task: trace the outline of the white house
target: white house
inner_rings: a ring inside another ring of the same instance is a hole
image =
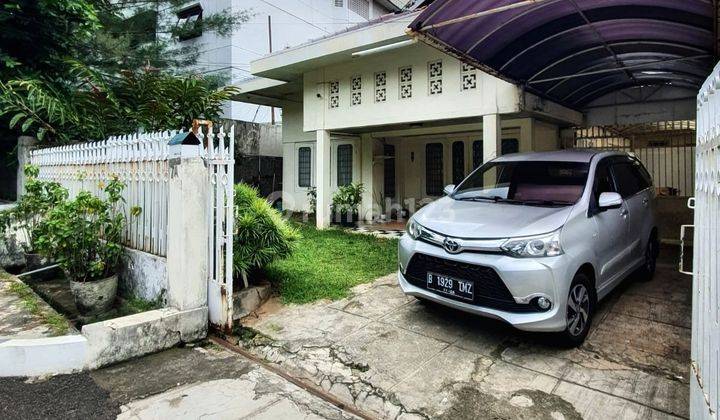
[[[317,225],[322,228],[330,223],[330,197],[339,185],[360,181],[365,185],[361,214],[367,220],[387,210],[386,198],[396,207],[411,211],[423,201],[441,196],[444,186],[458,181],[483,162],[505,152],[555,149],[560,147],[560,127],[580,125],[583,117],[580,113],[529,94],[519,87],[473,68],[434,48],[412,40],[405,30],[418,12],[405,12],[387,16],[352,29],[265,56],[251,62],[250,70],[257,78],[238,84],[242,91],[237,99],[257,104],[270,105],[283,108],[283,203],[287,210],[309,210],[308,188],[317,187]]]
[[[177,12],[177,16],[165,16],[169,21],[189,19],[194,20],[223,11],[233,13],[246,12],[250,18],[228,37],[222,37],[213,32],[199,33],[195,37],[183,39],[180,44],[197,44],[200,52],[197,62],[197,70],[206,74],[218,74],[227,78],[227,83],[236,84],[251,77],[250,62],[262,57],[272,51],[279,51],[299,44],[308,40],[324,36],[400,9],[402,1],[380,0],[201,0],[189,2]],[[271,122],[271,108],[232,101],[226,108],[224,116],[230,119],[253,122]],[[275,121],[280,119],[280,111],[275,109]]]

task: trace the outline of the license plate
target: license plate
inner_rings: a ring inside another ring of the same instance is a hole
[[[465,300],[472,301],[474,300],[474,283],[471,281],[459,279],[435,273],[427,272],[427,288],[431,290],[439,292],[443,294]]]

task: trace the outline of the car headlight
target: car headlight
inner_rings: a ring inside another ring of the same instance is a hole
[[[514,257],[549,257],[564,254],[560,242],[560,230],[555,231],[547,234],[529,237],[517,238],[509,238],[501,247],[505,252]]]
[[[412,218],[408,221],[408,222],[406,226],[406,230],[408,234],[412,239],[416,240],[421,236],[423,229],[423,227]]]

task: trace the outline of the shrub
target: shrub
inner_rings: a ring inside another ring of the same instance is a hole
[[[291,254],[295,243],[300,237],[299,232],[288,224],[277,210],[273,209],[267,201],[258,195],[257,188],[241,183],[235,186],[235,223],[236,233],[234,237],[234,271],[242,277],[246,287],[248,274],[251,270],[261,268],[275,260],[285,258]]]
[[[0,212],[0,236],[7,237],[11,232],[18,231],[23,238],[21,244],[26,254],[36,251],[34,231],[48,212],[67,199],[68,191],[58,183],[38,180],[39,167],[27,164],[23,169],[26,177],[25,192],[20,198],[12,209]]]
[[[332,214],[341,216],[341,220],[348,220],[347,215],[351,213],[353,221],[358,213],[358,206],[362,200],[362,194],[364,190],[364,187],[362,183],[352,183],[347,185],[339,187],[332,197]]]
[[[83,282],[104,279],[117,273],[124,251],[121,241],[126,221],[121,207],[124,202],[121,194],[125,185],[115,177],[105,187],[106,200],[97,197],[86,191],[81,191],[74,199],[64,201],[49,211],[44,219],[35,229],[36,245],[42,254],[56,261],[70,279],[77,282]],[[139,209],[133,208],[131,212],[134,216],[139,214]]]

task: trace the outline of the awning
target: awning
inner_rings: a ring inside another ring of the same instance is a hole
[[[715,61],[715,37],[713,3],[707,0],[435,0],[409,25],[414,34],[429,43],[494,75],[524,86],[530,91],[572,107],[581,108],[589,102],[606,94],[633,86],[668,85],[697,89],[712,69]]]

